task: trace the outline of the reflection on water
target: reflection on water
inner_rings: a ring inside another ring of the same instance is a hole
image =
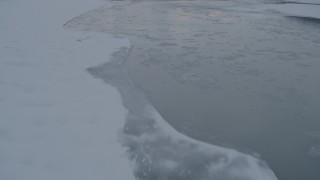
[[[126,35],[134,44],[126,65],[129,74],[135,84],[144,92],[151,103],[170,124],[178,130],[189,136],[209,143],[222,145],[237,148],[247,152],[253,151],[259,153],[268,163],[275,172],[278,178],[284,180],[320,179],[320,160],[319,151],[320,139],[310,135],[310,132],[320,132],[320,80],[320,24],[316,21],[280,16],[276,14],[259,14],[239,12],[232,12],[227,8],[239,5],[230,1],[212,2],[179,2],[154,2],[116,3],[112,9],[102,8],[85,14],[67,23],[67,27],[85,30],[103,31]]]

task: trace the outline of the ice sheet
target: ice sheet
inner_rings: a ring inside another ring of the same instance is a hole
[[[64,22],[85,11],[98,6],[100,2],[79,0],[60,1],[50,1],[30,0],[30,2],[14,1],[1,1],[0,13],[1,23],[0,84],[1,88],[0,95],[1,118],[0,127],[0,173],[6,179],[161,179],[255,179],[277,179],[270,168],[259,158],[230,149],[204,143],[194,140],[179,133],[170,126],[164,120],[145,98],[142,92],[134,86],[126,74],[123,64],[130,50],[128,41],[124,39],[116,39],[108,35],[82,32],[67,32],[61,26]],[[314,17],[319,16],[316,6],[290,4],[271,6],[263,10],[274,10],[291,15]],[[84,70],[89,67],[88,71],[93,75],[116,87],[119,91],[94,79]],[[113,61],[102,65],[96,66],[105,62],[112,52],[121,47],[119,51],[113,55]],[[121,136],[122,148],[118,142],[118,129],[124,127]],[[305,10],[301,11],[301,7],[314,9],[307,16]],[[130,160],[124,155],[126,150]],[[135,166],[134,177],[131,170]],[[123,106],[120,101],[120,93],[123,101]]]

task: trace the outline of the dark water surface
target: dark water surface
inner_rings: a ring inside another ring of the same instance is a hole
[[[170,1],[166,2],[148,2],[114,3],[114,8],[103,7],[85,14],[69,22],[67,26],[71,28],[108,32],[124,35],[132,41],[133,47],[126,65],[127,70],[134,83],[144,92],[151,103],[170,124],[179,131],[193,138],[206,142],[234,148],[249,153],[256,152],[267,162],[280,180],[316,180],[320,178],[320,23],[316,20],[281,16],[277,14],[239,12],[227,9],[241,4],[228,1],[219,2]]]

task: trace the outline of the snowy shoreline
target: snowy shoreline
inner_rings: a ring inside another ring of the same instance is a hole
[[[233,179],[239,177],[275,179],[273,174],[264,163],[253,157],[231,150],[201,143],[188,138],[178,133],[167,124],[144,98],[140,91],[131,86],[116,87],[122,91],[123,102],[131,104],[125,108],[121,103],[121,97],[115,88],[102,83],[88,74],[85,69],[106,62],[106,57],[111,58],[111,53],[123,48],[130,48],[128,40],[124,39],[114,38],[110,35],[94,33],[67,31],[61,26],[69,19],[90,9],[96,8],[103,3],[71,0],[67,1],[48,1],[33,0],[29,2],[16,1],[10,2],[4,1],[0,9],[1,21],[1,75],[1,94],[0,134],[1,138],[0,173],[4,180],[15,179],[48,179],[128,179],[126,180],[144,177],[145,169],[149,167],[149,176],[178,176],[182,178],[186,176],[202,178],[225,176]],[[157,151],[147,153],[141,152],[129,152],[130,159],[125,155],[126,149],[135,146],[148,146],[154,143],[151,148]],[[189,150],[170,160],[165,154],[167,150],[159,147],[161,141],[165,142],[164,148],[169,148],[173,150],[173,154],[181,152],[181,148],[188,146]],[[155,131],[150,134],[140,127],[144,127],[150,120]],[[122,138],[123,147],[119,142],[119,130],[123,129],[124,124],[126,133]],[[139,127],[138,133],[142,133],[139,142],[135,142],[135,127]],[[129,96],[141,103],[141,109],[136,107],[136,102],[126,101]],[[196,165],[204,166],[199,173],[190,168]],[[121,81],[131,81],[120,72]],[[189,163],[184,162],[189,155],[194,160]],[[149,163],[153,163],[154,171],[150,173]],[[239,169],[237,165],[240,160],[244,166]],[[135,116],[142,119],[142,124],[138,124],[139,119],[134,120]],[[136,124],[125,123],[126,118]],[[132,112],[132,107],[136,110],[126,116],[128,110]],[[135,162],[135,175],[133,175],[133,162]],[[148,154],[153,158],[146,161]],[[219,160],[220,156],[228,162]],[[164,154],[157,158],[157,153]],[[109,73],[108,70],[101,73]],[[127,90],[133,90],[133,94]]]
[[[124,154],[126,149],[118,143],[118,130],[123,127],[126,111],[122,104],[120,95],[115,88],[109,86],[94,78],[86,72],[86,68],[106,62],[111,57],[111,53],[122,47],[130,46],[126,39],[115,38],[111,35],[85,32],[70,32],[61,26],[72,18],[86,11],[99,7],[106,3],[99,0],[92,1],[78,0],[44,0],[18,1],[1,1],[0,12],[0,110],[0,172],[2,180],[55,179],[67,180],[74,179],[134,179],[130,162]]]
[[[64,23],[84,12],[102,6],[103,2],[97,1],[71,0],[67,1],[39,0],[30,0],[30,2],[18,1],[2,1],[0,9],[0,39],[2,43],[0,49],[0,112],[0,173],[4,180],[15,179],[31,180],[42,179],[126,179],[173,178],[205,179],[212,178],[241,179],[277,179],[272,171],[263,161],[258,158],[229,149],[196,141],[179,133],[166,123],[158,113],[148,102],[141,91],[135,87],[127,76],[121,62],[130,49],[130,44],[127,39],[117,38],[107,34],[68,31],[61,27]],[[92,77],[86,70],[98,78],[104,80],[106,84]],[[121,134],[121,145],[118,140]],[[123,133],[118,131],[123,129]]]

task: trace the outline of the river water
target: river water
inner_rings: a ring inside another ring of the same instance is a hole
[[[235,10],[239,6],[251,6],[249,2],[217,1],[141,1],[137,2],[114,2],[112,9],[108,6],[86,13],[69,22],[66,26],[75,29],[106,32],[128,37],[133,45],[131,52],[125,65],[130,78],[139,89],[143,91],[149,101],[164,118],[167,122],[180,132],[200,141],[235,149],[249,154],[257,153],[265,160],[280,180],[313,180],[320,179],[320,72],[320,21],[316,19],[284,16],[274,12],[266,12],[260,13]]]

